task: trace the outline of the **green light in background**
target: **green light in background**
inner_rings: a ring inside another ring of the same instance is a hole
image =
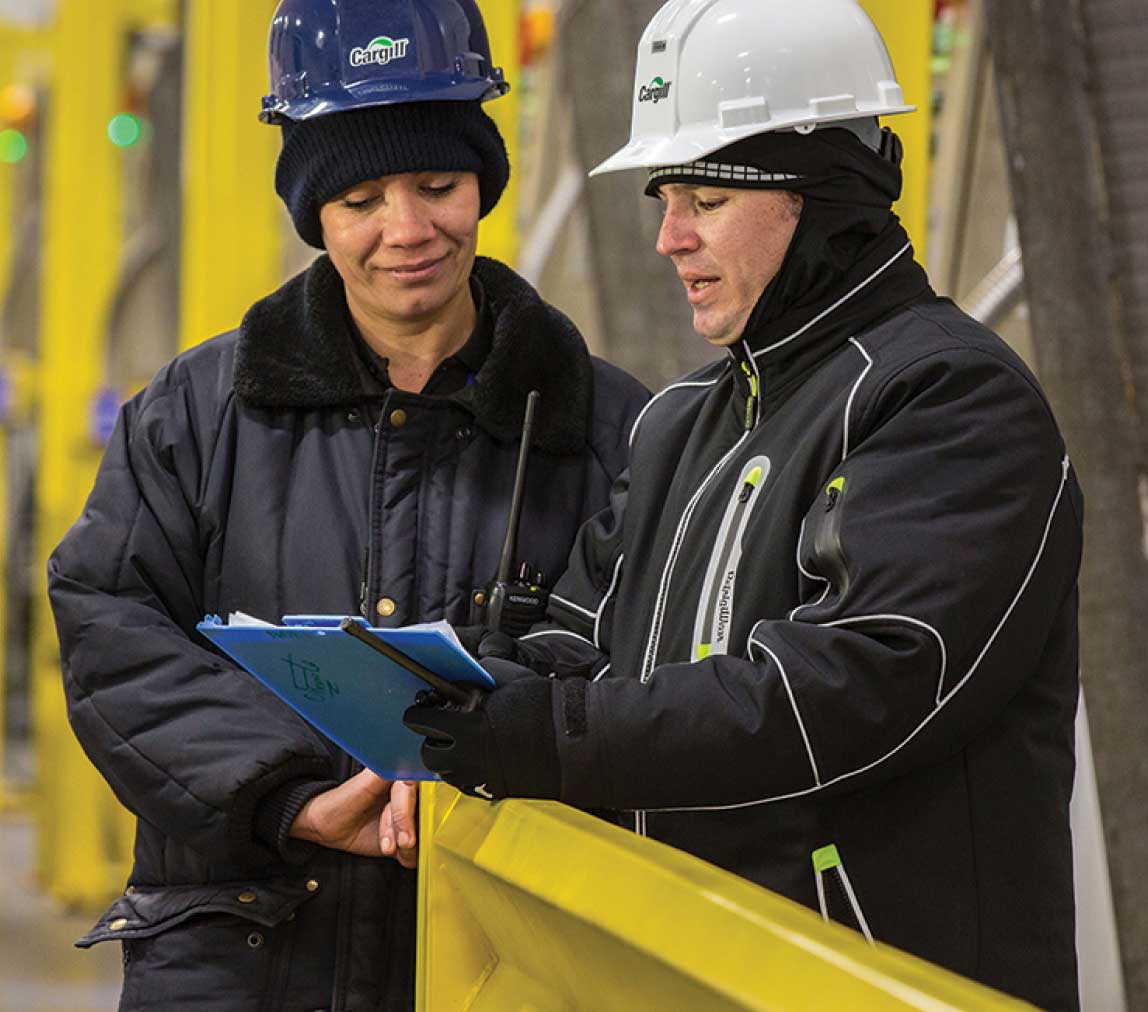
[[[140,141],[143,134],[143,124],[139,118],[129,113],[121,113],[114,116],[109,122],[107,132],[109,138],[114,145],[123,148],[134,146]]]
[[[28,153],[28,143],[23,133],[18,130],[9,128],[0,132],[0,161],[9,164],[15,164],[21,162]]]

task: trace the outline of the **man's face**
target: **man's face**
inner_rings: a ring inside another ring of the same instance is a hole
[[[671,258],[693,308],[695,330],[711,344],[725,347],[739,340],[756,304],[781,267],[800,218],[801,200],[784,191],[727,188],[686,184],[667,184],[659,188],[664,214],[656,249]]]
[[[471,172],[421,172],[392,175],[360,183],[322,206],[320,216],[327,253],[343,280],[353,314],[393,324],[423,326],[443,317],[461,299],[470,299],[468,280],[475,257],[480,206],[477,176]]]

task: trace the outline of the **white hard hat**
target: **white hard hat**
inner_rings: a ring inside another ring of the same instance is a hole
[[[589,174],[690,163],[748,136],[791,128],[805,134],[824,124],[845,125],[848,121],[915,111],[915,106],[906,105],[885,45],[874,24],[855,0],[669,0],[650,21],[638,46],[631,141]]]

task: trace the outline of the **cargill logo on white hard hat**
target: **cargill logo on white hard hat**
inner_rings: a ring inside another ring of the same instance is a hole
[[[410,42],[408,38],[393,40],[385,36],[380,36],[372,41],[365,47],[357,47],[351,50],[350,61],[353,66],[358,67],[371,63],[376,63],[384,65],[395,59],[399,59],[405,56]]]
[[[656,105],[660,100],[668,98],[672,82],[666,82],[660,77],[655,77],[648,86],[639,87],[638,102],[652,102]]]

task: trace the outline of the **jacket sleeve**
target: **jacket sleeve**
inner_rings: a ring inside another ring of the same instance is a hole
[[[609,505],[585,523],[580,530],[569,558],[568,567],[550,595],[546,622],[538,626],[523,638],[537,654],[544,656],[557,677],[601,678],[609,674],[609,656],[615,606],[624,563],[622,538],[629,479],[628,470],[619,476],[611,489]]]
[[[612,678],[587,687],[584,711],[571,699],[556,707],[565,800],[578,804],[652,809],[733,807],[819,792],[852,790],[956,753],[993,721],[1038,666],[1053,626],[1074,591],[1081,546],[1080,493],[1043,395],[1021,371],[983,352],[964,350],[912,364],[857,399],[842,461],[802,519],[798,549],[800,604],[786,616],[761,616],[739,652],[657,667],[645,685],[633,678]],[[752,560],[752,542],[745,546],[742,567]]]
[[[272,790],[303,778],[328,779],[335,775],[323,740],[254,680],[196,641],[193,625],[203,617],[204,552],[224,532],[210,530],[202,504],[219,412],[195,406],[191,384],[174,385],[163,373],[149,389],[124,406],[83,514],[53,553],[48,566],[49,590],[58,630],[69,719],[85,751],[126,808],[209,856],[245,863],[264,863],[277,855],[258,843],[253,827],[256,805]]]

